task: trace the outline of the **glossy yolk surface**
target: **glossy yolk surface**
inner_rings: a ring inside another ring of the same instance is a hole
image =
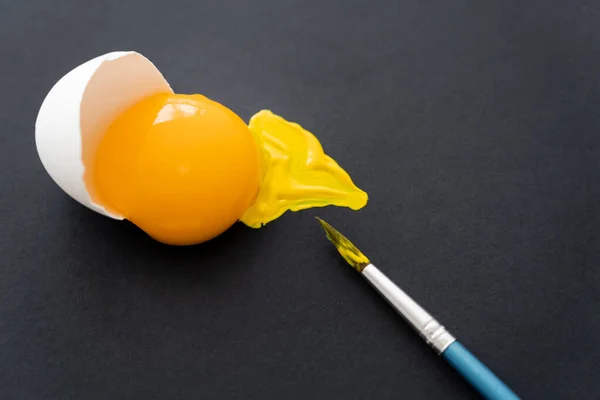
[[[168,244],[185,245],[206,241],[222,233],[238,220],[257,198],[261,177],[261,158],[255,139],[243,121],[234,113],[222,105],[200,95],[183,95],[166,93],[152,96],[138,103],[119,116],[111,125],[98,146],[92,177],[86,177],[86,184],[93,185],[98,198],[94,200],[131,221],[157,240]]]

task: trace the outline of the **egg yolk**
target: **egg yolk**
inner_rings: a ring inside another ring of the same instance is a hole
[[[129,220],[154,238],[166,244],[183,245],[199,243],[221,234],[238,220],[257,198],[261,179],[261,156],[255,140],[247,125],[234,113],[224,106],[201,95],[187,95],[164,93],[149,97],[132,106],[113,121],[98,146],[90,184],[94,185],[98,203]]]

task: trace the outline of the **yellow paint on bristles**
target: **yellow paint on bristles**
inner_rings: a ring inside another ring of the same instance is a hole
[[[240,220],[249,227],[257,228],[279,217],[288,210],[295,211],[332,205],[348,207],[355,210],[362,208],[367,204],[368,198],[366,193],[354,185],[349,175],[330,157],[325,154],[321,145],[314,135],[297,124],[289,122],[267,110],[261,110],[250,119],[249,127],[262,153],[262,179],[255,203],[245,212]]]
[[[363,271],[366,266],[370,264],[369,259],[349,240],[329,224],[320,218],[317,218],[326,233],[327,237],[334,245],[340,254],[348,264],[360,273]]]

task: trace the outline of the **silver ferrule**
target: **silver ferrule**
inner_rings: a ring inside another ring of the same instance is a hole
[[[413,327],[438,354],[443,353],[449,345],[453,343],[456,339],[435,319],[395,284],[389,278],[373,265],[369,264],[362,271],[363,276],[377,291],[381,293],[384,297],[396,311],[410,323]]]

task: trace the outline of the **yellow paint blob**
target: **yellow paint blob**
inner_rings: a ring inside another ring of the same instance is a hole
[[[224,106],[201,95],[187,95],[163,93],[142,100],[117,117],[100,141],[93,165],[86,174],[85,181],[96,202],[129,220],[160,242],[175,245],[186,245],[200,243],[218,236],[239,220],[249,226],[257,228],[279,217],[286,211],[333,205],[360,209],[367,203],[367,194],[356,187],[348,175],[334,160],[327,156],[316,138],[297,124],[291,123],[268,111],[262,111],[253,116],[248,127],[235,113]]]
[[[257,200],[244,214],[240,221],[251,227],[257,228],[277,218],[288,210],[294,211],[331,205],[348,207],[355,210],[362,208],[367,204],[368,197],[366,193],[354,185],[349,175],[330,157],[325,154],[321,145],[314,135],[296,123],[291,123],[267,110],[263,110],[254,115],[250,120],[249,127],[263,151],[263,177]]]

